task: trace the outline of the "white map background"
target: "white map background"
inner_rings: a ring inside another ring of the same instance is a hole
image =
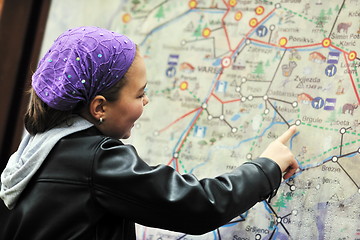
[[[283,182],[276,197],[270,203],[263,201],[228,224],[212,232],[199,236],[195,236],[138,226],[137,231],[138,239],[148,240],[183,239],[257,239],[360,239],[359,185],[360,181],[359,95],[360,83],[359,74],[360,58],[360,0],[280,0],[276,1],[204,0],[135,0],[129,1],[101,0],[53,0],[45,33],[43,52],[47,50],[54,38],[69,28],[85,25],[98,25],[128,35],[138,44],[145,58],[148,71],[148,94],[150,101],[142,118],[137,122],[129,142],[135,145],[143,159],[152,164],[164,163],[173,167],[181,173],[192,173],[199,177],[214,177],[258,156],[266,146],[291,125],[297,124],[300,132],[290,140],[289,145],[301,167],[299,172],[291,179]]]

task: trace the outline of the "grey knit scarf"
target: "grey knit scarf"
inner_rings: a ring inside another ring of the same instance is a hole
[[[37,134],[33,136],[26,132],[16,152],[12,154],[4,170],[1,175],[1,182],[0,197],[4,202],[8,209],[13,209],[18,198],[29,182],[32,177],[40,167],[47,156],[56,143],[62,138],[68,135],[91,127],[93,124],[80,117],[75,117],[72,121],[71,126],[67,123],[62,124],[50,130],[40,134]]]

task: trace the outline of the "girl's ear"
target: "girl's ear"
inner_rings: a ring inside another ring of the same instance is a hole
[[[90,115],[98,121],[100,118],[104,118],[105,113],[105,109],[104,107],[107,101],[106,102],[106,98],[101,95],[98,95],[93,98],[94,99],[90,102],[89,107],[89,111]]]

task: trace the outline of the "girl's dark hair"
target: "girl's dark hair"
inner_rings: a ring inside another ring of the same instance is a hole
[[[24,122],[26,130],[32,135],[34,135],[38,133],[42,133],[53,128],[62,123],[66,122],[75,115],[79,115],[81,110],[87,105],[81,101],[72,111],[62,111],[54,109],[46,105],[37,95],[34,89],[32,87],[29,91],[30,95],[30,99],[27,111],[25,112]],[[98,94],[104,96],[109,102],[113,102],[118,100],[120,91],[125,85],[127,81],[126,73],[123,78],[112,87]],[[134,60],[134,63],[137,57],[138,53],[138,49],[137,48]]]
[[[73,110],[69,111],[63,111],[57,110],[48,106],[36,95],[35,91],[32,87],[29,91],[30,95],[30,100],[28,108],[24,118],[24,122],[26,130],[32,135],[44,132],[57,126],[58,125],[79,114],[81,110],[86,104],[80,102]],[[119,92],[121,88],[125,85],[126,79],[125,77],[119,81],[119,82],[109,89],[100,94],[106,98],[110,102],[116,101],[119,97]]]

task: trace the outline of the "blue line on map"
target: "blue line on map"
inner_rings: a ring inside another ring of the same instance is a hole
[[[200,113],[201,109],[199,109],[196,113],[194,117],[192,119],[189,124],[182,133],[178,140],[173,149],[173,153],[176,152],[176,148],[178,147],[180,143],[183,138],[183,137],[190,127],[191,125],[192,127],[192,124],[197,118]]]
[[[274,12],[272,15],[271,13],[270,17],[269,15],[267,19],[262,22],[259,26],[263,25],[272,18],[275,14]],[[251,34],[248,35],[251,36],[256,33],[256,29],[258,28],[254,28]]]
[[[267,210],[267,212],[272,213],[272,212],[267,203],[264,199],[262,202],[264,206],[265,210]]]
[[[230,227],[234,226],[238,224],[238,222],[233,222],[235,223],[229,223],[222,226],[221,227],[225,228],[226,227]]]
[[[202,166],[206,164],[207,162],[207,160],[203,162],[204,163],[199,164],[192,168],[189,172],[191,175],[193,172],[193,171]]]
[[[208,151],[208,153],[207,157],[205,161],[197,165],[191,169],[190,169],[189,173],[193,173],[194,170],[203,166],[209,162],[211,158],[213,151],[219,149],[232,149],[239,148],[241,144],[251,141],[263,136],[266,132],[266,131],[272,127],[277,124],[283,125],[286,123],[282,122],[271,122],[269,126],[266,128],[264,130],[259,136],[257,136],[247,139],[245,139],[241,141],[236,145],[232,146],[220,146],[215,149]],[[289,147],[291,150],[292,146],[292,140],[299,134],[297,133],[290,139],[290,143]]]
[[[243,41],[238,47],[234,53],[232,57],[233,60],[237,54],[236,54],[242,47],[245,43],[245,41]],[[274,48],[272,46],[262,45],[264,44],[259,44],[258,46],[270,48]],[[264,23],[265,23],[275,14],[271,14],[268,19],[263,22]],[[255,32],[255,28],[254,31],[250,34],[248,35],[250,36],[254,34]],[[256,45],[255,43],[254,45]]]
[[[237,56],[240,49],[242,49],[242,46],[245,45],[245,41],[243,41],[236,50],[235,50],[233,55],[231,56],[233,60],[235,57],[236,56]]]
[[[293,139],[300,134],[298,133],[300,132],[298,132],[294,134],[291,138],[289,142],[289,149],[292,150],[293,146]]]
[[[273,116],[272,121],[268,127],[264,129],[263,133],[261,135],[257,136],[247,139],[245,139],[239,142],[237,145],[233,146],[220,146],[215,149],[214,150],[219,149],[231,149],[238,148],[241,144],[258,138],[259,137],[263,136],[267,130],[271,128],[273,125],[278,124],[286,124],[283,122],[275,122],[276,116],[277,114],[275,110]],[[191,173],[198,168],[206,164],[210,159],[212,155],[213,150],[211,150],[207,152],[209,153],[208,154],[206,160],[204,162],[197,165],[191,169],[190,170],[189,172]],[[276,104],[275,105],[276,107]]]
[[[272,127],[277,124],[283,125],[286,123],[282,122],[276,122],[272,121],[268,127],[264,129],[264,131],[258,136],[253,137],[248,139],[245,139],[239,142],[237,145],[233,146],[220,146],[215,149],[208,151],[208,153],[207,157],[205,161],[197,165],[191,169],[190,169],[189,173],[193,173],[196,169],[201,167],[208,163],[210,161],[212,154],[213,151],[219,149],[234,149],[240,147],[240,145],[249,141],[254,140],[260,137],[264,136],[265,133]],[[293,135],[289,141],[289,149],[292,149],[293,145],[293,139],[300,133],[297,133]],[[276,113],[275,112],[273,120],[275,119],[276,115]]]
[[[217,78],[219,77],[217,76],[221,73],[217,73],[214,75],[214,79],[213,77],[212,82],[209,89],[208,93],[205,98],[203,102],[205,103],[207,101],[211,94],[212,90]]]
[[[240,214],[239,219],[240,220],[244,221],[248,215],[249,211],[244,212],[246,213]],[[240,222],[236,222],[232,223],[229,223],[222,226],[223,227],[230,227],[235,225],[239,223]]]
[[[197,119],[199,114],[202,109],[199,109],[193,118],[189,123],[189,124],[182,133],[178,140],[173,149],[173,152],[175,152],[180,143],[183,138],[185,134],[188,130],[193,124],[193,122]],[[210,86],[208,93],[205,98],[203,102],[204,104],[209,97],[210,97],[212,89],[213,89],[213,85],[214,85],[217,78],[220,73],[216,73],[213,78],[212,80],[212,84]],[[192,170],[191,171],[192,173]]]
[[[273,239],[277,239],[277,236],[279,232],[279,228],[278,225],[274,225],[276,226],[273,228],[275,228],[275,232],[273,236]]]
[[[271,214],[273,213],[271,209],[270,210],[269,206],[265,200],[263,201],[262,202],[266,211]],[[276,238],[278,231],[278,227],[279,226],[275,225],[273,230],[275,230],[275,232],[272,239],[278,239]],[[271,230],[270,228],[269,230]]]
[[[316,46],[318,47],[306,48],[297,48],[296,50],[300,52],[313,51],[320,50],[318,49],[323,49],[323,47],[321,46]]]
[[[265,44],[252,41],[251,44],[257,46],[258,47],[267,48],[271,49],[276,48],[280,50],[281,48],[280,47],[276,47],[269,45]]]
[[[351,154],[345,157],[353,157],[359,153],[354,153],[352,154]]]
[[[336,156],[337,157],[341,157],[338,155],[333,155],[327,158],[326,158],[320,162],[318,162],[313,164],[301,165],[298,161],[299,166],[302,170],[306,170],[310,168],[313,168],[318,167],[328,162],[332,161],[332,157]],[[303,173],[303,171],[300,171],[293,175],[293,178],[295,178]],[[345,156],[347,157],[353,157],[358,154],[356,153]],[[290,180],[288,179],[281,184],[288,182]]]
[[[251,41],[251,44],[258,47],[273,49],[276,48],[278,50],[283,51],[287,50],[286,48],[276,47],[269,45],[257,42]],[[317,50],[322,49],[324,48],[321,46],[314,46],[316,47],[299,48],[295,49],[300,52],[301,51],[313,51]]]
[[[304,169],[315,167],[319,166],[325,163],[326,162],[330,161],[332,157],[333,156],[329,157],[320,162],[313,164],[304,165],[300,165],[301,168]]]
[[[148,33],[145,38],[140,44],[141,47],[147,40],[149,36],[150,36],[161,29],[169,24],[173,23],[190,13],[195,12],[201,12],[217,14],[219,13],[223,14],[225,10],[214,11],[212,10],[207,11],[196,9],[192,9],[187,11],[181,15],[173,19],[166,23],[155,28]],[[190,122],[188,126],[182,133],[178,140],[173,149],[173,152],[175,152],[180,143],[183,138],[185,134],[188,130],[192,124],[197,118],[201,110],[199,110],[194,117]],[[216,73],[213,80],[213,84],[212,84],[208,94],[205,98],[205,100],[208,99],[211,93],[212,87],[219,73]],[[173,164],[175,164],[174,161]]]

